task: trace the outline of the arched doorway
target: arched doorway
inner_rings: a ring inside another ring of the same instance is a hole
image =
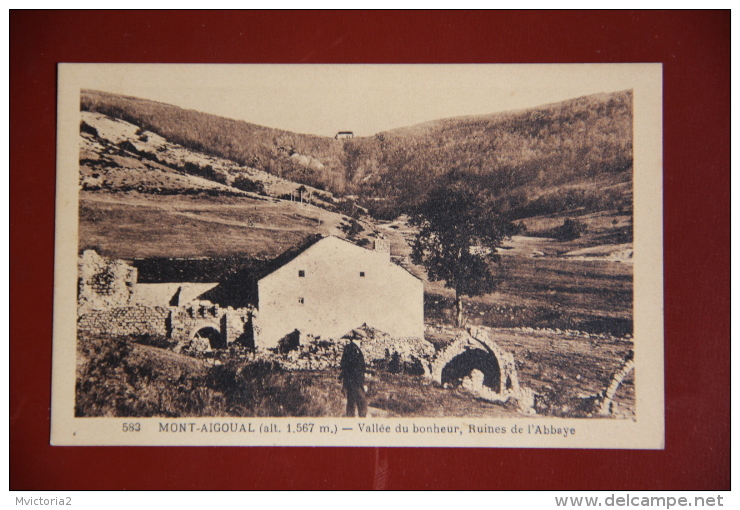
[[[203,343],[207,342],[211,349],[219,349],[225,347],[221,333],[215,328],[211,326],[207,326],[199,329],[193,337],[193,341]]]
[[[473,376],[476,372],[482,373],[483,377],[482,384],[497,393],[501,392],[501,373],[498,361],[494,355],[481,349],[467,349],[450,360],[442,369],[441,382],[455,386],[460,385],[465,378]]]

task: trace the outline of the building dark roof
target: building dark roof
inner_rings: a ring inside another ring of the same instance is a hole
[[[137,269],[138,275],[137,283],[202,283],[221,282],[238,272],[257,272],[267,262],[247,257],[199,258],[150,258],[134,259],[131,264]]]
[[[268,262],[262,269],[257,277],[258,280],[264,277],[287,264],[325,237],[319,234],[314,234],[309,236],[301,242],[285,251],[277,257]]]

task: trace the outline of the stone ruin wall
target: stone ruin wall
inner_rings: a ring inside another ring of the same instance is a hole
[[[245,334],[250,311],[246,309],[234,310],[230,308],[222,309],[206,301],[183,307],[169,307],[136,305],[124,307],[116,307],[106,310],[95,310],[81,315],[78,320],[78,329],[95,333],[126,336],[157,335],[172,339],[180,348],[189,346],[196,332],[205,327],[212,327],[218,331],[226,346],[243,339]]]
[[[397,338],[369,326],[364,325],[351,331],[339,339],[326,339],[303,334],[294,332],[285,337],[293,336],[294,344],[289,352],[282,351],[280,345],[275,349],[276,353],[264,352],[257,357],[274,361],[287,370],[320,370],[339,367],[344,347],[352,338],[360,348],[367,365],[376,367],[388,363],[395,358],[395,362],[401,366],[407,364],[421,367],[426,375],[430,375],[428,360],[434,353],[434,346],[423,338],[409,337]]]
[[[78,320],[78,329],[95,333],[118,335],[154,335],[167,336],[167,320],[170,314],[168,309],[160,307],[139,306],[116,307],[106,310],[97,310],[81,315]]]
[[[109,260],[99,255],[93,250],[85,250],[79,260],[78,265],[78,317],[93,310],[106,310],[116,307],[126,307],[131,305],[138,274],[136,269],[120,260]]]
[[[397,338],[368,326],[364,326],[351,331],[344,339],[354,338],[364,354],[365,360],[369,363],[381,360],[387,360],[390,356],[397,355],[401,361],[408,362],[427,359],[434,355],[434,346],[423,338],[409,337]]]
[[[422,338],[396,338],[367,326],[363,326],[352,331],[338,341],[321,341],[308,335],[300,337],[300,342],[296,349],[286,353],[260,357],[278,362],[286,370],[318,370],[338,367],[345,343],[351,338],[357,343],[364,355],[366,364],[370,366],[389,361],[395,356],[400,363],[410,363],[420,365],[424,371],[424,375],[442,384],[442,373],[446,366],[458,356],[470,350],[479,350],[494,358],[499,368],[499,387],[493,388],[483,385],[483,373],[475,369],[461,381],[461,387],[490,402],[514,402],[518,409],[525,414],[534,414],[534,395],[531,390],[520,385],[514,357],[511,353],[500,348],[491,338],[490,331],[486,328],[470,328],[466,331],[461,331],[456,339],[439,352],[435,352],[434,345]]]
[[[255,310],[251,307],[234,309],[230,307],[224,308],[206,301],[199,301],[184,306],[171,308],[169,319],[170,328],[169,335],[180,347],[189,347],[195,334],[200,330],[207,327],[212,327],[220,333],[224,345],[228,346],[236,342],[245,342],[249,327],[249,321],[256,316]]]
[[[207,301],[198,301],[182,306],[169,306],[167,302],[159,306],[144,305],[135,301],[135,289],[138,276],[137,269],[120,260],[103,258],[93,250],[86,250],[79,259],[78,302],[78,329],[101,334],[125,335],[158,335],[172,339],[180,348],[189,346],[196,332],[205,327],[212,327],[218,331],[225,345],[244,339],[250,319],[257,315],[252,307],[236,309],[230,307],[224,308]]]

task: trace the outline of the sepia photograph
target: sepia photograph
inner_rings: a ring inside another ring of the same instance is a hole
[[[240,444],[663,448],[661,144],[661,68],[660,64],[482,65],[213,65],[60,64],[52,441],[56,444]]]

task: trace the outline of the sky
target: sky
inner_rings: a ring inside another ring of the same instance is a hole
[[[270,65],[228,64],[224,65],[176,64],[68,64],[77,68],[80,87],[140,97],[239,120],[300,133],[333,136],[339,131],[353,131],[356,136],[368,136],[379,132],[432,120],[467,115],[485,114],[533,107],[595,93],[632,89],[639,80],[641,66],[632,64],[587,64],[499,65],[493,64],[439,65]]]

